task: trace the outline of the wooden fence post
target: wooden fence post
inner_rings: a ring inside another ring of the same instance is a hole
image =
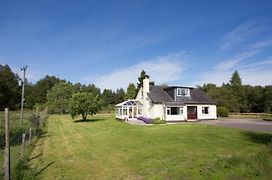
[[[25,156],[24,155],[25,149],[25,133],[22,134],[22,139],[21,152],[21,157]]]
[[[31,142],[32,136],[32,129],[30,127],[29,132],[29,142]]]
[[[10,178],[10,153],[9,136],[9,109],[7,108],[5,108],[5,138],[4,143],[5,141],[4,157],[4,166],[3,164],[4,172],[4,180],[9,180]]]

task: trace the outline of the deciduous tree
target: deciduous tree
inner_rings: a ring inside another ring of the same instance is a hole
[[[47,94],[47,100],[48,100],[47,104],[50,111],[62,113],[69,109],[69,102],[71,97],[74,92],[74,89],[72,85],[64,82],[61,82],[53,87],[51,91],[50,89]]]
[[[0,110],[4,110],[2,109],[7,108],[13,109],[19,106],[20,100],[21,94],[20,96],[20,91],[21,89],[18,84],[19,84],[19,77],[17,74],[13,73],[9,66],[7,65],[4,66],[0,65]]]
[[[88,114],[91,115],[96,114],[100,108],[101,104],[101,102],[98,95],[94,95],[93,93],[81,92],[82,93],[77,93],[73,94],[73,95],[70,102],[70,113],[72,117],[73,118],[78,115],[81,115],[83,120],[86,120]]]

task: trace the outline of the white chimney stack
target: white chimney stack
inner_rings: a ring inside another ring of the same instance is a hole
[[[149,78],[145,77],[145,79],[143,79],[143,91],[144,95],[145,93],[149,93],[150,91],[149,86],[150,82]]]
[[[149,110],[148,94],[150,92],[149,85],[149,78],[145,77],[147,78],[143,79],[143,112],[145,117],[149,117],[149,113],[148,108]]]

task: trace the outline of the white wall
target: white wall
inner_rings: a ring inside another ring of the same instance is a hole
[[[217,119],[217,112],[216,105],[197,105],[197,118],[200,119]],[[202,107],[209,107],[209,114],[203,114],[202,111]]]
[[[166,119],[164,120],[169,121],[183,121],[187,119],[187,107],[185,106],[183,106],[183,114],[179,115],[168,115],[166,114]],[[165,113],[167,113],[166,111],[165,109]]]
[[[150,112],[149,114],[150,118],[154,118],[161,117],[159,118],[164,119],[164,108],[162,104],[152,104],[154,105],[150,108]]]

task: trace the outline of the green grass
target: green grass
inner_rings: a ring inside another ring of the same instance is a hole
[[[272,177],[272,134],[260,134],[234,129],[189,123],[174,125],[164,125],[142,126],[133,125],[123,122],[117,121],[112,117],[107,117],[97,116],[84,122],[81,121],[75,122],[68,116],[60,116],[54,115],[49,117],[48,124],[48,133],[38,141],[30,159],[31,166],[36,169],[38,173],[37,177],[43,179],[245,179],[243,178],[252,179],[257,178],[264,179],[268,179]]]

